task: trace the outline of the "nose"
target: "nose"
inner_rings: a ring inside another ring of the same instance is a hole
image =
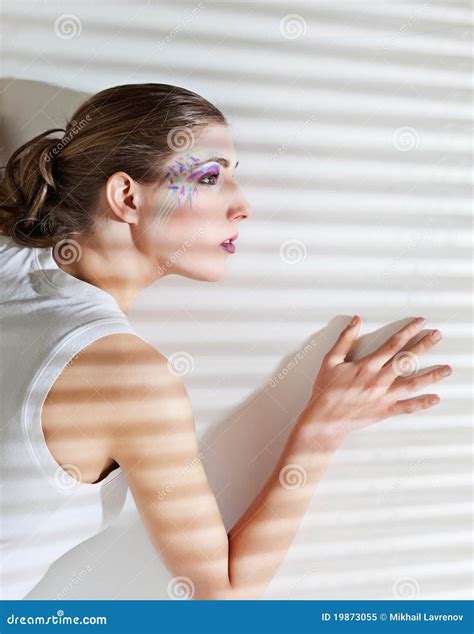
[[[251,206],[249,202],[239,187],[237,187],[237,190],[228,211],[228,216],[230,220],[245,220],[251,216]]]

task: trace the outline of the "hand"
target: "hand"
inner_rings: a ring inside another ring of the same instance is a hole
[[[434,347],[438,342],[431,337],[432,331],[408,348],[408,352],[399,352],[404,345],[420,332],[425,320],[420,323],[414,320],[391,336],[388,340],[372,353],[356,361],[344,361],[357,337],[361,321],[356,315],[353,327],[349,324],[341,333],[333,346],[325,355],[319,372],[314,384],[311,398],[305,408],[303,417],[306,422],[311,421],[324,438],[343,439],[349,432],[366,427],[392,416],[411,413],[431,407],[440,401],[436,394],[426,394],[404,399],[409,393],[423,388],[451,374],[452,370],[450,366],[441,366],[420,376],[414,376],[412,371],[407,372],[403,362],[404,356],[416,360],[418,356]],[[447,370],[447,374],[443,374],[443,370]]]

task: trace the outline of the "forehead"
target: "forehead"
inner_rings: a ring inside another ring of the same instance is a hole
[[[191,154],[204,161],[208,156],[217,156],[226,158],[230,161],[232,165],[236,162],[236,153],[231,135],[228,126],[215,124],[211,124],[200,130],[193,133],[193,142],[191,146],[186,149],[186,151],[175,154],[174,159],[187,158]]]

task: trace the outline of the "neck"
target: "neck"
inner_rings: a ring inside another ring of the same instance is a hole
[[[138,294],[157,278],[156,273],[150,265],[149,261],[136,249],[135,245],[113,249],[93,248],[86,243],[80,242],[81,255],[76,262],[65,264],[56,258],[54,258],[59,268],[71,275],[103,290],[113,296],[122,311],[127,314]]]

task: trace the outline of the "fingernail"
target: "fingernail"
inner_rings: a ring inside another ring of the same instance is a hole
[[[439,402],[439,397],[435,396],[434,396],[429,399],[430,404],[435,404]]]
[[[452,370],[450,366],[446,366],[444,367],[443,367],[441,372],[443,376],[447,376],[451,374],[452,372]]]
[[[425,318],[420,317],[415,320],[415,324],[420,326],[426,323],[426,318]]]
[[[356,325],[358,320],[358,316],[356,314],[352,319],[349,324],[350,327],[352,327]]]
[[[442,333],[438,330],[433,330],[430,335],[432,340],[435,341],[439,341],[442,337]]]

